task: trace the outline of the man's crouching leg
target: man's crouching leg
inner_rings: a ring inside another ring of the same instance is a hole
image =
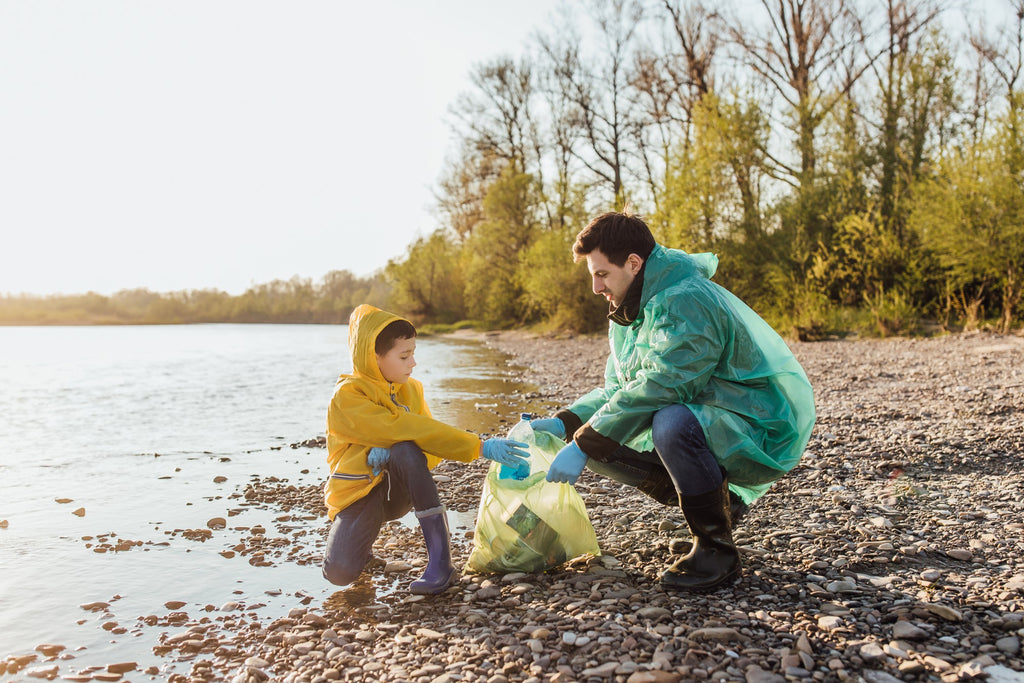
[[[707,590],[733,581],[739,576],[741,564],[738,550],[733,540],[729,490],[725,475],[707,445],[700,423],[686,406],[674,405],[661,410],[654,416],[652,432],[656,450],[673,479],[679,492],[678,503],[691,531],[692,545],[688,553],[670,566],[662,576],[662,585],[667,588],[686,590]]]

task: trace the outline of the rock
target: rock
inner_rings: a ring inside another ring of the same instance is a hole
[[[726,642],[745,641],[750,639],[732,628],[724,627],[710,627],[697,629],[688,633],[688,637],[693,640],[702,640],[720,642]]]
[[[73,499],[69,498],[56,498],[55,501],[59,504],[67,504],[73,502]]]
[[[984,672],[988,677],[988,683],[1024,683],[1024,673],[1012,669],[1002,665],[995,665],[984,668]]]
[[[585,669],[580,673],[583,678],[593,677],[606,678],[611,678],[615,671],[620,664],[616,661],[610,661],[595,667]]]
[[[219,476],[214,477],[213,482],[216,483],[223,483],[227,481],[227,477],[226,477],[222,475],[217,475]]]
[[[387,562],[383,570],[385,574],[396,573],[402,573],[407,572],[413,569],[413,567],[409,562],[398,560],[400,561],[393,561]]]
[[[81,507],[71,512],[73,514],[80,517],[84,517],[86,513],[85,507]]]
[[[867,683],[901,683],[901,679],[895,677],[883,671],[875,670],[867,670],[862,673],[863,680]]]
[[[860,657],[866,661],[864,662],[873,662],[884,659],[886,656],[885,652],[879,644],[874,642],[869,642],[860,646],[859,651]]]
[[[746,683],[785,683],[786,679],[784,676],[765,670],[755,664],[748,667],[745,672],[746,678]]]
[[[65,650],[66,646],[55,644],[40,644],[35,647],[35,650],[47,657],[55,657]]]
[[[642,618],[656,620],[666,617],[671,617],[672,613],[670,610],[659,607],[645,607],[638,610],[636,614]]]
[[[107,671],[116,674],[123,674],[137,669],[137,662],[124,662],[107,665]]]
[[[441,640],[444,636],[443,634],[437,631],[427,628],[418,628],[415,633],[419,637],[424,638],[428,640]]]
[[[36,678],[52,680],[59,674],[59,667],[55,665],[53,666],[40,666],[25,670],[25,675],[31,678]]]
[[[179,601],[169,601],[164,603],[164,607],[170,610],[178,610],[185,606],[187,603]]]
[[[958,622],[963,620],[963,616],[958,610],[942,605],[933,603],[925,604],[925,608],[930,612],[948,621]]]
[[[208,520],[207,527],[211,529],[218,530],[226,528],[227,522],[225,518],[221,517],[215,517]]]
[[[857,582],[847,580],[831,581],[824,586],[826,590],[831,593],[854,593],[860,591],[856,583]]]
[[[929,636],[928,632],[923,629],[906,620],[900,620],[893,624],[892,635],[893,639],[900,640],[908,640],[915,641],[926,640]]]
[[[844,622],[840,617],[834,616],[822,616],[818,618],[818,625],[822,630],[832,632],[842,627]]]
[[[973,553],[967,549],[951,549],[946,552],[947,555],[952,558],[961,561],[968,562],[973,559]]]
[[[1021,648],[1020,640],[1015,636],[1009,636],[998,639],[995,644],[996,648],[1000,651],[1011,656],[1015,656],[1020,652]]]

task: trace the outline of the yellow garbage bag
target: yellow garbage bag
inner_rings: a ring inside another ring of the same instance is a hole
[[[522,421],[509,432],[508,438],[528,444],[530,475],[525,479],[502,478],[500,464],[491,463],[484,483],[477,517],[472,551],[467,564],[467,571],[478,573],[542,572],[560,565],[569,560],[585,554],[600,555],[595,532],[580,494],[570,485],[548,482],[544,479],[552,461],[564,442],[550,434],[533,431],[528,422]]]

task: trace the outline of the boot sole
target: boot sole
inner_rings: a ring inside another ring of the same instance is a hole
[[[741,571],[738,567],[735,571],[727,575],[722,579],[712,584],[702,585],[696,585],[678,584],[667,582],[663,576],[660,583],[662,588],[675,591],[705,593],[714,591],[736,583],[741,577]]]
[[[457,571],[454,567],[443,586],[432,588],[424,586],[416,586],[414,581],[410,586],[410,593],[417,595],[436,595],[445,592],[451,585],[457,573]]]

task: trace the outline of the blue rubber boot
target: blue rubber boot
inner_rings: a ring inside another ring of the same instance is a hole
[[[428,554],[428,565],[422,576],[411,583],[410,590],[413,594],[437,594],[446,590],[454,579],[456,571],[451,560],[450,536],[446,513],[442,506],[416,513],[424,536]]]

